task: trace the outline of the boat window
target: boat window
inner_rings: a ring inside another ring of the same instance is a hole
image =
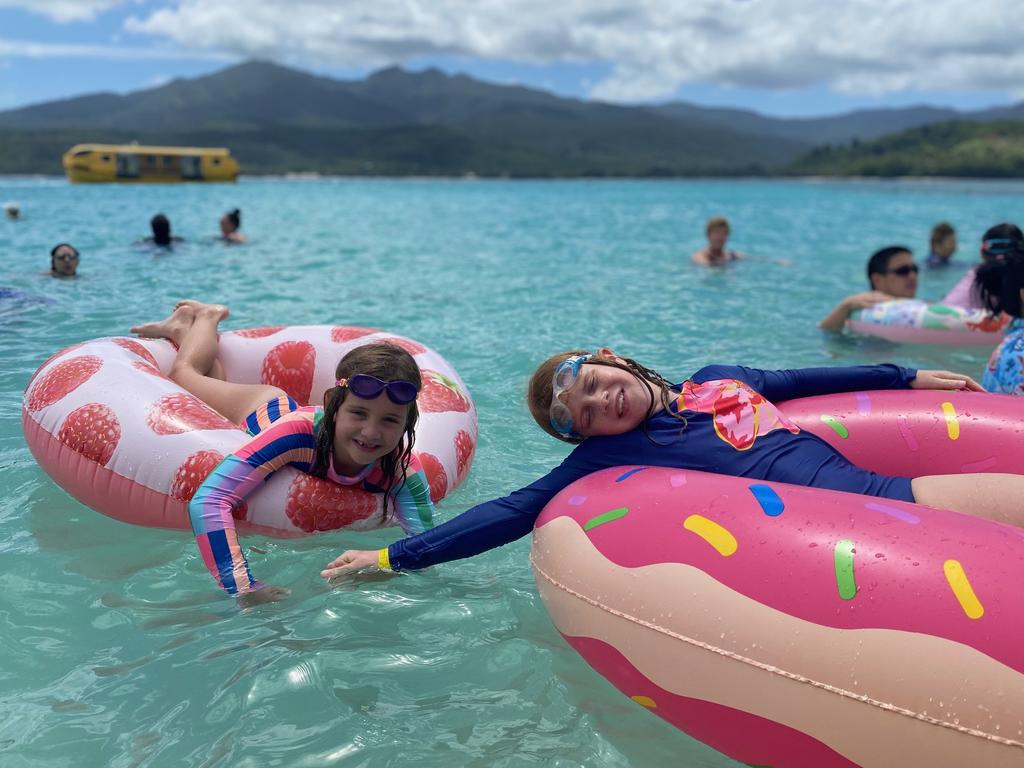
[[[93,152],[90,150],[81,150],[75,153],[74,153],[73,157],[84,157],[89,155]]]
[[[111,161],[111,159],[110,155],[104,155],[100,158],[102,162],[107,163]]]
[[[171,156],[164,156],[163,163],[165,167],[172,167],[175,163],[175,158]]]
[[[220,158],[213,158],[212,160],[212,164],[215,165],[219,165],[221,162]]]

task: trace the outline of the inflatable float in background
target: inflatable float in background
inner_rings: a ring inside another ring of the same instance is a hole
[[[1006,316],[994,317],[985,310],[935,304],[915,299],[898,299],[879,303],[865,309],[855,311],[845,325],[853,333],[881,338],[895,343],[982,347],[993,348],[1000,342],[1010,318]]]
[[[165,377],[176,354],[169,341],[131,338],[104,338],[80,343],[59,352],[41,365],[27,385],[22,406],[23,433],[35,459],[57,484],[84,504],[117,520],[148,526],[189,530],[187,504],[200,484],[224,456],[247,441],[248,434]],[[456,488],[468,473],[478,436],[475,406],[459,376],[439,354],[417,342],[374,329],[345,326],[293,326],[227,331],[220,334],[219,356],[229,381],[270,384],[280,387],[301,405],[321,404],[325,390],[333,385],[335,365],[348,350],[368,343],[389,342],[409,350],[421,369],[424,383],[418,398],[420,413],[415,450],[423,465],[435,502]],[[237,523],[242,532],[258,532],[274,536],[297,536],[322,530],[374,528],[398,522],[383,519],[381,495],[323,480],[285,467],[249,497]]]
[[[1024,764],[1024,550],[1024,530],[943,510],[873,497],[675,469],[637,466],[608,469],[579,480],[554,497],[536,522],[531,557],[540,593],[557,629],[591,666],[632,699],[680,729],[737,760],[756,766],[826,768],[911,766],[1007,768]],[[833,442],[854,461],[917,475],[940,471],[1024,471],[1023,404],[1012,398],[973,393],[871,392],[802,399],[782,405],[783,413]]]

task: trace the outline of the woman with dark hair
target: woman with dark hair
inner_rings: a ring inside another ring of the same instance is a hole
[[[171,225],[167,216],[162,213],[158,213],[152,218],[150,223],[152,232],[152,237],[146,238],[143,242],[165,248],[172,247],[174,243],[183,242],[184,238],[171,234]]]
[[[1024,395],[1024,241],[1015,241],[997,257],[988,260],[977,268],[973,284],[973,288],[983,306],[995,315],[1005,313],[1013,318],[1007,328],[1006,336],[990,357],[981,382],[985,389],[991,392],[1015,395]]]
[[[50,253],[51,257],[51,268],[50,273],[52,277],[62,278],[75,277],[77,273],[80,257],[78,250],[68,243],[61,243],[53,247]]]
[[[222,215],[219,224],[221,232],[220,239],[228,243],[240,243],[245,242],[247,238],[239,232],[241,221],[240,209],[236,208]]]
[[[980,296],[974,288],[976,272],[983,265],[999,258],[1012,250],[1019,244],[1024,242],[1024,234],[1018,226],[1004,222],[991,227],[983,235],[980,247],[981,263],[969,269],[956,285],[939,303],[947,305],[978,309],[986,308]]]

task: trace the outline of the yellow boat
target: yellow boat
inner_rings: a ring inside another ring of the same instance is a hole
[[[63,155],[63,163],[67,177],[71,182],[217,182],[236,181],[240,166],[226,148],[175,147],[135,145],[80,144],[72,147]]]

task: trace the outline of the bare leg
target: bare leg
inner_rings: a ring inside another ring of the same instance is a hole
[[[227,309],[219,305],[204,305],[193,303],[179,305],[171,319],[180,313],[191,313],[193,319],[185,332],[180,334],[179,351],[168,375],[173,381],[203,401],[235,424],[242,424],[246,416],[267,401],[285,394],[282,390],[268,385],[232,383],[215,377],[218,349],[218,324],[227,314]]]
[[[912,480],[912,490],[916,501],[922,504],[956,511],[1024,528],[1024,475],[989,473],[970,474],[922,476]]]
[[[176,305],[174,310],[170,316],[162,321],[143,324],[133,327],[129,330],[142,338],[166,338],[180,348],[186,336],[190,331],[198,310],[202,308],[213,308],[223,311],[223,317],[228,316],[228,309],[222,305],[206,305],[193,300],[183,300]],[[216,356],[208,369],[198,371],[203,375],[224,381],[225,377],[223,365]]]

